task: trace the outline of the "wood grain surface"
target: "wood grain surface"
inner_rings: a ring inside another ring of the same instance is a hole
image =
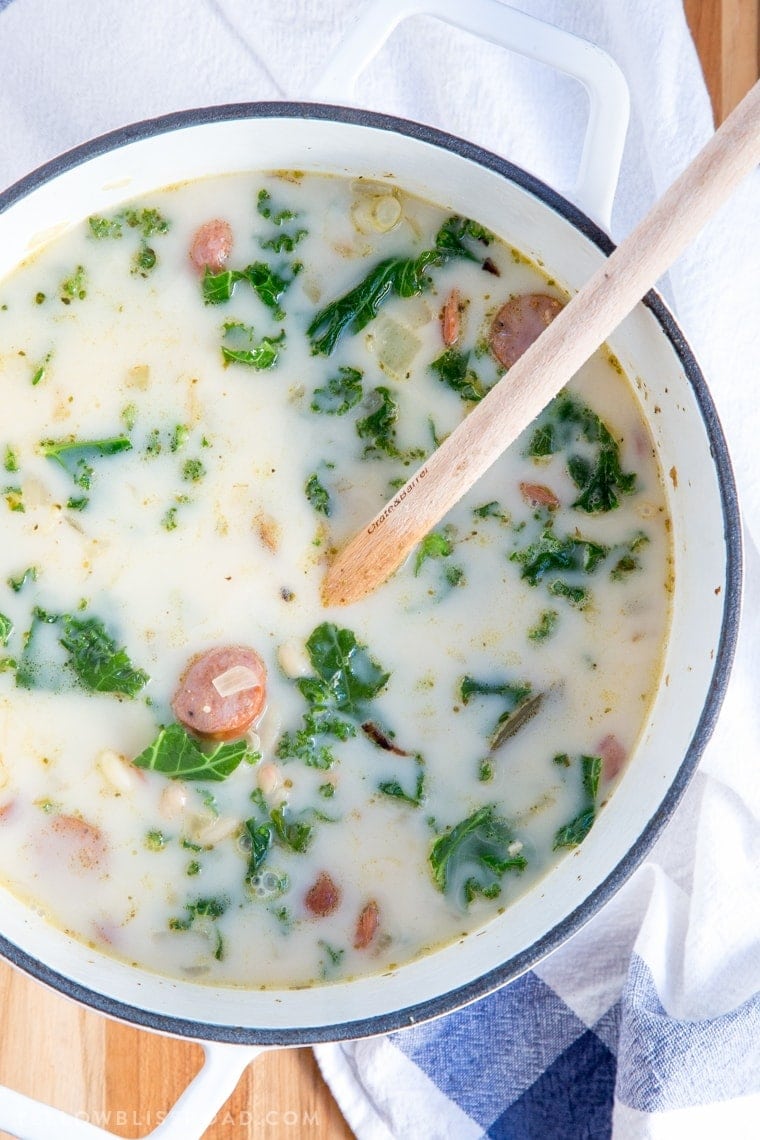
[[[203,1057],[198,1045],[169,1039],[109,1020],[79,1006],[0,962],[0,1006],[3,1015],[0,1036],[0,1083],[96,1123],[123,1137],[146,1137],[196,1073]],[[310,1048],[264,1052],[245,1073],[232,1097],[220,1110],[203,1140],[350,1140],[352,1134],[323,1081]],[[685,9],[710,89],[716,121],[722,120],[758,77],[758,27],[760,0],[685,0]]]

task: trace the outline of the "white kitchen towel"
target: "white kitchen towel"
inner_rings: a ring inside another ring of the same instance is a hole
[[[760,300],[760,177],[756,172],[671,272],[663,288],[702,365],[728,437],[745,515],[746,597],[737,661],[717,731],[675,816],[634,877],[582,932],[517,982],[455,1015],[387,1038],[317,1047],[321,1069],[360,1140],[508,1137],[517,1140],[574,1140],[581,1137],[670,1138],[722,1135],[737,1140],[758,1136],[760,1113],[760,707],[756,694],[760,672],[760,464],[755,381]],[[364,6],[362,0],[131,0],[0,0],[0,189],[67,148],[124,123],[183,108],[225,102],[305,97],[344,32]],[[573,82],[427,17],[415,17],[398,29],[361,79],[354,100],[360,105],[427,122],[487,146],[570,194],[586,115],[584,97]],[[514,6],[582,35],[607,50],[624,70],[632,92],[632,115],[611,236],[619,240],[680,171],[712,131],[709,103],[680,0],[517,0]]]

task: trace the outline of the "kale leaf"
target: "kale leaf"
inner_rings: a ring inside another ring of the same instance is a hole
[[[343,335],[358,333],[375,318],[383,305],[393,296],[407,298],[418,295],[430,286],[432,282],[427,270],[440,267],[456,257],[477,261],[477,257],[465,243],[465,239],[473,239],[487,244],[491,239],[486,230],[469,220],[454,216],[448,219],[439,229],[433,249],[424,250],[412,258],[393,257],[385,259],[376,265],[358,285],[317,312],[306,330],[314,354],[330,355]]]
[[[460,904],[469,905],[478,894],[488,898],[497,898],[501,892],[500,880],[507,871],[522,872],[528,863],[507,821],[496,813],[495,805],[484,806],[436,839],[430,851],[429,859],[435,884],[443,892],[454,896]]]
[[[221,781],[227,778],[243,760],[254,762],[256,755],[243,740],[216,744],[207,751],[201,749],[196,740],[179,724],[173,723],[161,728],[153,742],[131,762],[137,767],[159,772],[170,777],[188,780]]]
[[[277,336],[263,336],[257,343],[254,328],[239,321],[227,321],[222,325],[223,341],[221,348],[222,356],[225,363],[234,363],[246,365],[260,371],[272,368],[278,362],[280,347],[284,342],[286,334],[283,328]]]
[[[361,401],[363,395],[362,386],[362,377],[363,373],[359,370],[348,366],[341,366],[338,370],[338,374],[328,379],[326,387],[314,389],[311,405],[312,411],[324,414],[343,415]]]
[[[534,586],[547,577],[553,571],[571,571],[589,574],[593,573],[609,552],[608,548],[596,542],[573,536],[561,537],[557,536],[550,525],[545,527],[540,536],[526,547],[511,554],[510,559],[522,564],[521,576]]]
[[[447,349],[428,366],[437,375],[439,380],[459,395],[462,400],[473,403],[481,400],[487,392],[476,373],[469,366],[470,353],[452,347]]]
[[[276,754],[281,759],[298,759],[312,767],[326,770],[334,765],[335,757],[332,748],[326,741],[330,739],[342,742],[356,735],[358,722],[366,719],[366,707],[382,690],[390,677],[357,640],[353,632],[326,622],[317,627],[309,637],[306,646],[315,675],[299,678],[296,684],[308,706],[300,729],[283,733],[277,745]]]
[[[580,757],[581,762],[584,803],[582,809],[571,821],[559,828],[555,834],[553,845],[555,850],[565,847],[572,848],[578,846],[588,834],[596,818],[598,789],[602,767],[602,760],[600,756],[584,755]]]
[[[619,506],[619,494],[631,494],[635,490],[636,474],[622,471],[619,445],[599,416],[579,400],[567,393],[561,393],[549,406],[540,418],[528,444],[527,455],[536,458],[549,456],[561,450],[577,447],[580,442],[590,445],[591,455],[572,452],[567,458],[567,470],[581,493],[571,506],[589,513],[607,512]]]
[[[321,482],[316,472],[310,475],[307,479],[304,488],[306,497],[315,512],[329,516],[331,512],[331,502],[330,495],[328,491]]]
[[[116,642],[108,633],[102,621],[96,617],[75,617],[71,615],[61,615],[58,619],[62,625],[62,634],[58,640],[69,655],[68,663],[73,670],[82,686],[92,692],[114,693],[129,697],[135,697],[149,680],[148,674],[141,669],[134,667],[124,648],[119,648]]]

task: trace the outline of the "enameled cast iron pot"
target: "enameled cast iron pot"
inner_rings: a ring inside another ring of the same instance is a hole
[[[641,861],[680,799],[712,729],[725,687],[736,635],[740,586],[740,534],[734,485],[724,439],[704,380],[682,335],[659,297],[651,293],[610,339],[610,346],[635,382],[668,479],[675,562],[672,628],[661,686],[638,747],[614,795],[580,849],[561,861],[536,887],[475,935],[386,975],[294,992],[247,992],[161,978],[101,955],[49,926],[13,896],[1,893],[0,949],[9,960],[42,981],[98,1010],[147,1028],[205,1041],[208,1064],[154,1136],[198,1136],[231,1091],[254,1046],[297,1045],[382,1033],[442,1014],[509,982],[569,937],[616,891]],[[93,213],[107,212],[126,199],[183,180],[243,170],[250,155],[259,168],[288,168],[381,178],[391,172],[401,187],[478,220],[544,266],[568,291],[577,289],[609,253],[612,242],[590,217],[524,172],[471,144],[414,123],[321,103],[263,103],[199,109],[128,127],[79,147],[40,169],[0,196],[0,273],[2,277],[50,235]],[[452,0],[390,4],[375,2],[338,53],[320,85],[319,99],[346,87],[402,16],[426,11],[577,76],[590,92],[591,111],[577,197],[604,223],[616,182],[627,116],[627,93],[615,65],[594,48],[490,0],[469,0],[465,15]],[[0,1125],[26,1138],[104,1136],[103,1131],[0,1089]]]

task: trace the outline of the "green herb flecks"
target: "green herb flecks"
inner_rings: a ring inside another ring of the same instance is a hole
[[[21,487],[17,485],[8,485],[3,488],[1,493],[5,500],[7,507],[11,512],[22,513],[26,510],[23,499],[23,492]]]
[[[10,474],[18,472],[19,468],[17,455],[15,451],[10,445],[6,445],[3,464],[4,470]]]
[[[538,643],[543,642],[550,638],[556,629],[559,618],[558,611],[551,609],[541,611],[535,624],[528,629],[527,634],[529,640]]]
[[[69,276],[62,281],[59,287],[59,298],[62,303],[66,305],[70,305],[72,301],[77,300],[81,301],[85,299],[87,295],[87,285],[85,268],[80,264]]]
[[[330,355],[343,335],[358,333],[375,318],[383,305],[393,296],[407,298],[418,295],[431,286],[429,270],[440,267],[456,257],[475,261],[479,259],[466,242],[478,241],[487,245],[492,237],[484,229],[471,221],[456,216],[448,219],[440,228],[433,249],[425,250],[411,258],[389,258],[378,263],[362,281],[347,293],[333,301],[316,313],[306,331],[314,354]]]
[[[88,218],[90,237],[98,241],[120,239],[125,235],[125,229],[134,231],[139,238],[139,244],[132,254],[130,262],[130,271],[133,276],[149,277],[158,264],[158,258],[154,245],[149,244],[149,239],[165,235],[170,230],[170,222],[155,208],[128,208],[110,217],[94,215]]]
[[[227,778],[243,760],[249,760],[252,751],[244,740],[216,744],[207,750],[202,749],[180,724],[172,723],[160,729],[154,741],[132,761],[136,767],[161,773],[171,778],[180,778],[186,780],[221,781]]]
[[[363,396],[362,381],[362,371],[346,366],[341,366],[335,376],[329,378],[325,387],[315,389],[311,403],[311,408],[314,412],[333,415],[343,415],[360,402]]]
[[[553,845],[555,850],[566,847],[571,848],[578,846],[588,834],[596,818],[598,789],[602,767],[602,760],[600,756],[582,755],[580,758],[582,774],[582,784],[584,804],[580,811],[574,818],[555,833]],[[555,763],[560,759],[555,756]]]
[[[277,336],[264,336],[257,340],[254,328],[240,321],[229,321],[222,324],[223,341],[221,349],[223,359],[226,364],[233,363],[245,365],[259,371],[267,370],[275,366],[286,337],[285,330],[281,329]]]
[[[470,353],[453,348],[448,348],[430,364],[430,368],[437,376],[439,380],[457,394],[464,402],[475,403],[482,399],[486,391],[476,372],[469,367]]]
[[[315,512],[328,516],[331,514],[331,499],[328,491],[322,483],[316,473],[312,473],[307,479],[304,488],[306,497]]]
[[[517,841],[507,820],[497,814],[494,805],[486,805],[436,839],[430,852],[429,859],[434,881],[439,890],[452,896],[462,905],[468,906],[478,894],[492,900],[501,894],[501,880],[506,872],[522,872],[527,866],[521,843]]]

